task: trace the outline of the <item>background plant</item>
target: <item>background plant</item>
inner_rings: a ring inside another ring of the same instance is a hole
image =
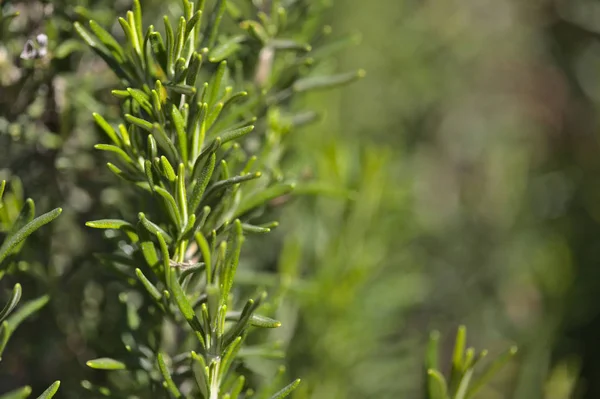
[[[43,266],[37,262],[29,263],[24,260],[19,260],[18,256],[24,245],[27,238],[33,233],[59,216],[62,211],[59,207],[35,218],[35,203],[29,198],[23,201],[21,188],[18,180],[13,181],[13,190],[4,196],[7,182],[3,179],[0,183],[0,221],[4,238],[0,247],[0,280],[12,279],[15,275],[25,273],[45,283],[48,278]],[[48,295],[29,300],[22,304],[20,302],[23,292],[22,284],[16,282],[13,287],[8,300],[0,312],[0,358],[16,329],[26,320],[46,305],[49,299]],[[2,394],[2,397],[11,398],[28,398],[33,390],[30,386],[24,386],[7,393]],[[39,396],[39,399],[52,398],[58,389],[61,382],[56,381]]]

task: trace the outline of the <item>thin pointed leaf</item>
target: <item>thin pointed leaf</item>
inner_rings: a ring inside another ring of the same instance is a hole
[[[429,399],[447,399],[447,385],[445,379],[442,374],[435,370],[429,369],[427,373],[429,392]]]
[[[221,143],[223,144],[236,139],[240,138],[253,131],[255,127],[254,125],[249,125],[251,126],[246,126],[241,128],[225,131],[219,134],[219,136],[221,139]]]
[[[209,61],[213,63],[219,62],[228,58],[242,48],[240,44],[244,41],[245,37],[244,35],[238,35],[233,37],[221,44],[212,49],[209,54]]]
[[[0,396],[0,399],[23,399],[28,398],[32,391],[32,388],[29,386],[26,386],[19,388],[4,394]]]
[[[55,219],[61,214],[62,210],[61,208],[57,208],[45,214],[44,214],[33,220],[23,227],[11,237],[5,240],[0,249],[0,263],[7,257],[16,246],[39,228]]]
[[[50,399],[54,397],[54,396],[57,392],[60,386],[60,381],[55,381],[52,385],[47,388],[37,399]]]
[[[281,399],[287,397],[291,392],[297,388],[301,381],[300,379],[297,379],[276,393],[272,396],[271,395],[271,399]]]
[[[475,380],[467,392],[465,398],[468,399],[472,398],[506,363],[517,353],[517,347],[514,346],[501,355],[493,362],[487,368],[482,374],[482,375]]]
[[[179,148],[179,152],[181,155],[183,162],[187,165],[188,160],[188,156],[187,139],[185,129],[185,121],[182,115],[175,105],[172,105],[171,110],[171,118],[177,134],[177,140]]]
[[[126,59],[124,51],[120,44],[116,41],[112,35],[103,28],[94,20],[90,20],[89,23],[90,28],[92,31],[98,38],[109,50],[118,62],[123,63]]]
[[[116,229],[129,228],[135,230],[135,227],[130,223],[126,221],[117,219],[102,219],[100,220],[90,221],[86,222],[86,226],[93,228],[102,229]]]
[[[225,267],[222,280],[224,302],[227,303],[227,299],[232,287],[235,274],[238,265],[243,239],[243,233],[240,220],[235,220],[232,228],[230,231],[227,248],[228,247],[225,264]]]
[[[22,291],[21,285],[17,282],[13,288],[10,300],[0,312],[0,323],[6,319],[14,309],[18,303],[21,297]]]
[[[93,113],[93,116],[96,122],[106,134],[113,143],[119,147],[123,145],[122,141],[116,132],[106,121],[101,115],[97,113]]]
[[[138,218],[142,225],[144,227],[153,235],[160,233],[168,244],[173,243],[173,238],[159,226],[148,219],[143,212],[138,213]]]
[[[135,271],[137,277],[151,297],[154,299],[159,303],[160,303],[162,296],[161,294],[155,286],[148,279],[139,268],[136,268]]]
[[[207,29],[208,35],[208,39],[207,48],[213,48],[216,41],[220,23],[224,14],[226,10],[227,0],[217,0],[212,13],[209,25]]]
[[[189,212],[195,213],[197,209],[200,204],[202,197],[209,183],[215,167],[216,161],[216,155],[213,153],[209,158],[208,163],[204,167],[201,172],[195,184],[191,195],[189,199]]]
[[[272,186],[245,199],[240,205],[235,212],[233,217],[236,218],[241,216],[253,209],[260,206],[273,199],[282,196],[291,192],[294,188],[294,184],[278,184]]]
[[[104,370],[121,370],[126,369],[126,365],[122,362],[108,357],[99,358],[87,361],[86,364],[89,368]]]
[[[217,100],[220,91],[222,86],[224,76],[227,69],[227,61],[222,61],[219,65],[210,85],[210,89],[208,95],[208,100],[207,102],[209,107],[214,106]]]
[[[166,386],[169,392],[176,398],[180,398],[183,396],[175,384],[171,376],[166,364],[164,360],[164,356],[162,353],[158,353],[157,357],[157,361],[159,366],[160,371],[166,383]]]
[[[296,92],[303,92],[308,91],[329,89],[350,83],[365,76],[365,73],[362,69],[357,72],[352,72],[329,76],[321,76],[309,77],[298,80],[293,85],[293,90]]]

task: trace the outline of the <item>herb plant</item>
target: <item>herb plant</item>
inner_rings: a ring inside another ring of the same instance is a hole
[[[35,204],[32,199],[28,199],[23,202],[17,192],[11,192],[5,197],[6,180],[1,180],[0,185],[0,215],[1,231],[5,234],[4,239],[0,246],[0,280],[15,273],[30,269],[30,264],[18,262],[18,255],[24,245],[26,238],[43,226],[49,223],[60,215],[63,209],[57,208],[35,218]],[[47,304],[50,296],[46,295],[30,300],[23,304],[19,305],[22,294],[22,285],[15,282],[9,299],[0,312],[0,358],[13,334],[20,324]],[[1,396],[8,398],[28,398],[33,389],[29,386],[24,386]],[[56,381],[37,398],[41,399],[52,398],[59,388],[60,382]],[[20,187],[17,180],[15,180],[15,186]]]
[[[311,46],[288,35],[290,27],[300,28],[305,10],[319,11],[307,2],[261,2],[243,7],[221,0],[209,11],[202,0],[194,4],[185,0],[176,27],[167,16],[163,17],[164,35],[151,25],[144,29],[140,1],[134,1],[133,10],[118,20],[129,42],[123,46],[94,20],[87,28],[76,22],[75,29],[87,44],[114,70],[124,86],[112,92],[122,103],[122,120],[115,129],[101,114],[93,116],[109,141],[95,146],[113,158],[106,166],[133,189],[130,202],[122,210],[123,219],[104,219],[87,222],[88,227],[105,229],[118,248],[112,254],[99,254],[99,259],[121,276],[125,287],[120,297],[127,310],[127,331],[121,335],[128,355],[118,359],[103,357],[87,362],[92,369],[125,370],[126,377],[115,378],[116,391],[84,381],[83,386],[98,394],[216,398],[235,398],[255,392],[260,397],[285,398],[300,382],[299,378],[283,387],[252,382],[243,359],[262,347],[247,345],[252,328],[277,328],[281,323],[257,312],[268,296],[258,283],[256,296],[250,298],[234,283],[245,235],[267,233],[278,224],[268,219],[271,210],[296,187],[278,167],[284,151],[283,138],[292,128],[316,119],[315,112],[290,113],[291,99],[298,93],[341,85],[363,76],[362,71],[331,76],[305,76],[317,57],[326,55],[328,51],[309,53]],[[236,35],[220,34],[225,16],[237,23]],[[305,34],[314,35],[314,28]]]

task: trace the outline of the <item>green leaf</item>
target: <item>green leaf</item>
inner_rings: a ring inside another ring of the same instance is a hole
[[[184,46],[186,27],[186,19],[181,15],[179,22],[175,39],[174,52],[174,58],[175,60],[179,59]]]
[[[6,239],[0,248],[0,263],[7,257],[16,246],[39,228],[55,219],[61,214],[62,210],[61,208],[57,208],[47,213],[42,215],[28,223],[8,239]]]
[[[186,84],[190,86],[190,87],[194,87],[197,79],[198,73],[202,64],[203,59],[201,54],[194,52],[191,57],[189,62],[188,73],[186,79]]]
[[[164,360],[164,356],[162,353],[158,353],[157,357],[157,361],[159,366],[160,371],[166,383],[166,386],[169,392],[176,398],[180,398],[183,396],[175,384],[171,376],[166,364]]]
[[[212,108],[215,105],[222,86],[224,76],[227,69],[227,61],[222,61],[219,65],[216,72],[213,77],[211,81],[208,96],[208,100],[207,102],[208,106]]]
[[[204,398],[208,398],[209,382],[209,377],[207,371],[206,363],[202,355],[197,354],[196,352],[192,351],[191,356],[194,361],[192,363],[192,368],[197,385]]]
[[[214,47],[217,37],[219,26],[221,22],[223,15],[226,10],[226,0],[218,0],[214,7],[207,30],[209,32],[208,37],[207,47],[210,48]]]
[[[176,225],[178,230],[180,230],[182,226],[182,222],[180,214],[175,200],[171,194],[163,188],[158,186],[154,186],[154,191],[162,198],[171,219]]]
[[[21,297],[22,291],[21,285],[17,282],[13,288],[10,300],[0,312],[0,322],[4,321],[10,314],[14,309],[18,303]]]
[[[143,33],[143,27],[142,12],[141,5],[139,0],[134,0],[133,5],[133,27],[138,37],[138,39],[140,39],[144,36]]]
[[[141,54],[141,49],[140,42],[138,38],[134,27],[130,26],[133,19],[131,11],[127,11],[127,20],[119,16],[118,21],[121,26],[123,31],[127,37],[132,47],[137,54]]]
[[[429,392],[429,399],[447,399],[447,387],[445,379],[442,374],[437,371],[438,370],[428,369],[427,373]]]
[[[169,162],[167,158],[161,155],[160,159],[162,167],[164,174],[170,182],[174,182],[176,179],[176,175],[174,170],[172,166]]]
[[[195,236],[196,243],[197,243],[202,255],[202,258],[206,266],[206,271],[207,279],[206,277],[207,282],[212,283],[213,281],[212,268],[211,253],[208,242],[202,233],[196,233]]]
[[[166,38],[167,60],[167,68],[166,72],[171,75],[173,71],[174,62],[175,58],[174,50],[175,42],[172,26],[167,15],[166,14],[163,18],[165,29]]]
[[[35,215],[35,205],[32,199],[27,199],[13,225],[5,238],[8,239],[14,235],[28,223],[32,221]],[[15,249],[15,253],[19,251],[18,245]]]
[[[164,85],[167,89],[172,91],[175,93],[190,96],[194,95],[196,92],[196,88],[192,86],[188,85],[179,84],[165,83]]]
[[[94,20],[90,20],[89,25],[92,31],[104,45],[108,48],[111,53],[115,58],[117,62],[122,63],[126,60],[124,51],[120,44],[116,41],[112,35],[104,29]]]
[[[25,302],[18,310],[10,315],[6,321],[11,331],[13,331],[26,319],[38,311],[48,303],[49,299],[49,295],[45,295],[36,299]]]
[[[153,125],[152,123],[140,118],[138,118],[134,116],[129,114],[125,114],[125,119],[130,123],[141,128],[149,133],[152,133],[153,129]]]
[[[281,326],[281,322],[271,318],[265,316],[253,314],[249,317],[249,321],[252,326],[267,328],[277,328]],[[226,321],[238,321],[241,317],[241,312],[228,312],[226,316]]]
[[[233,224],[233,227],[230,231],[227,248],[227,253],[222,278],[224,303],[227,303],[227,299],[232,287],[235,274],[238,265],[243,239],[243,233],[240,221],[236,219]]]
[[[298,42],[294,40],[286,39],[272,39],[269,43],[274,49],[279,50],[288,50],[301,51],[306,52],[311,51],[311,47],[309,44],[305,43]]]
[[[169,273],[170,277],[170,288],[172,293],[175,301],[182,314],[194,331],[198,332],[202,335],[204,335],[203,329],[195,313],[193,308],[188,299],[179,282],[176,271],[177,270],[171,269]]]
[[[219,371],[219,375],[222,376],[226,374],[229,370],[229,368],[235,358],[241,347],[242,337],[238,337],[226,348],[222,357],[221,367]]]
[[[209,158],[208,163],[204,167],[200,173],[200,175],[196,181],[189,199],[189,212],[195,213],[197,209],[201,202],[202,197],[209,183],[215,167],[216,161],[216,155],[213,153]]]
[[[160,233],[168,244],[172,243],[173,241],[172,237],[159,226],[148,219],[143,212],[138,213],[138,218],[142,225],[144,227],[153,235]]]
[[[159,262],[158,256],[155,245],[150,239],[149,234],[140,227],[138,229],[140,234],[142,254],[148,265],[158,275],[157,269]]]
[[[250,173],[245,175],[237,176],[228,179],[215,182],[207,191],[206,195],[207,197],[225,188],[238,184],[259,178],[263,175],[259,172],[254,173]]]
[[[234,36],[228,40],[212,49],[209,54],[209,61],[213,63],[219,62],[226,59],[241,49],[240,43],[244,42],[245,36],[243,35]]]
[[[150,98],[147,94],[142,91],[138,89],[127,88],[127,91],[132,98],[150,115],[152,115],[153,108],[150,102]]]
[[[106,134],[113,143],[118,146],[121,147],[123,144],[120,138],[116,132],[106,121],[101,115],[97,113],[93,113],[93,116],[96,122]]]
[[[86,226],[93,228],[102,229],[114,229],[129,228],[135,230],[135,227],[130,223],[126,221],[118,219],[102,219],[100,220],[90,221],[86,222]]]
[[[251,20],[246,20],[240,23],[240,27],[245,30],[253,37],[258,40],[261,44],[265,45],[271,40],[266,30],[259,22]]]
[[[253,314],[250,318],[250,324],[253,326],[264,328],[277,328],[281,326],[281,322],[279,321],[265,316]]]
[[[486,369],[473,383],[467,392],[465,398],[468,399],[472,398],[499,370],[517,353],[517,347],[513,346],[500,356],[486,368]]]
[[[32,390],[30,386],[26,386],[19,388],[9,392],[0,396],[0,399],[23,399],[27,398],[31,394]]]
[[[425,363],[425,370],[435,370],[439,369],[439,363],[438,359],[439,349],[439,345],[440,333],[437,331],[432,331],[429,336],[429,339],[426,350]],[[427,392],[432,392],[435,388],[434,384],[438,384],[434,380],[427,375],[424,381]]]
[[[171,118],[177,134],[177,142],[179,146],[179,152],[184,163],[187,165],[188,159],[187,139],[185,129],[185,121],[182,115],[175,105],[171,105]]]
[[[456,392],[454,399],[465,399],[466,397],[467,390],[469,386],[470,381],[473,374],[473,368],[468,368],[470,369],[466,370],[461,379]]]
[[[292,85],[294,92],[301,92],[317,90],[329,89],[350,83],[365,76],[365,70],[360,70],[356,72],[345,73],[331,76],[323,76],[309,77],[298,80]]]
[[[275,198],[282,196],[291,192],[294,188],[294,184],[278,184],[272,186],[245,199],[240,205],[235,212],[233,217],[237,218]]]
[[[166,154],[170,159],[174,161],[178,159],[177,151],[173,143],[166,133],[162,126],[158,123],[154,123],[151,132],[156,140],[158,145],[164,150]]]
[[[457,333],[456,338],[452,360],[452,366],[450,374],[449,387],[450,394],[454,395],[460,381],[463,368],[463,360],[466,344],[466,326],[459,326]]]
[[[7,181],[4,180],[0,181],[0,201],[2,200],[3,194],[6,186],[6,182]]]
[[[198,30],[200,27],[199,23],[201,22],[202,12],[200,11],[196,11],[193,16],[189,19],[186,25],[186,29],[184,39],[187,40],[192,31],[196,26],[198,23]]]
[[[84,28],[78,22],[74,22],[74,27],[76,31],[79,35],[109,66],[117,75],[118,77],[127,81],[131,81],[132,79],[129,72],[123,68],[124,64],[123,65],[116,61],[112,55],[105,48],[102,44],[96,41],[94,37]]]
[[[247,224],[243,223],[242,225],[243,232],[263,234],[268,233],[272,230],[270,228],[258,226]]]
[[[103,357],[105,358],[99,358],[88,361],[86,363],[87,366],[94,369],[107,370],[121,370],[126,369],[126,365],[122,362],[111,358]]]
[[[276,393],[270,398],[273,399],[281,399],[287,397],[291,392],[297,388],[301,381],[300,379],[297,379]]]
[[[243,389],[245,382],[245,378],[243,375],[239,375],[241,376],[238,376],[231,389],[230,394],[230,399],[237,399]]]
[[[167,51],[164,43],[162,37],[159,32],[152,32],[149,37],[153,55],[155,59],[165,73],[168,71],[168,67],[167,61],[168,63]]]
[[[253,131],[255,126],[253,125],[249,125],[251,126],[246,126],[241,128],[225,131],[219,134],[219,137],[221,137],[221,143],[223,144],[230,141],[240,138]]]
[[[177,203],[180,213],[182,220],[188,220],[188,216],[187,197],[185,181],[185,165],[182,163],[180,163],[178,169],[176,189],[177,193]]]
[[[134,161],[132,160],[128,154],[119,147],[114,145],[104,144],[95,144],[94,148],[99,150],[111,152],[117,154],[125,163],[125,164],[130,166],[135,167]]]
[[[54,397],[54,396],[57,392],[60,386],[60,381],[55,381],[52,385],[47,388],[37,399],[50,399]]]
[[[161,293],[158,290],[147,278],[139,268],[136,268],[135,271],[137,277],[151,297],[157,301],[159,304],[162,297]]]

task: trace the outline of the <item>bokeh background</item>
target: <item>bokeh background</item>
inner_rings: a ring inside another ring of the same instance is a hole
[[[458,324],[467,325],[470,344],[496,354],[515,342],[520,354],[481,393],[480,398],[551,399],[600,398],[600,2],[593,0],[371,0],[335,0],[324,17],[334,33],[362,39],[319,67],[325,73],[365,68],[368,76],[353,85],[330,92],[316,93],[302,100],[323,113],[321,122],[296,132],[289,138],[293,153],[285,160],[287,169],[354,192],[351,200],[336,196],[298,198],[286,206],[277,235],[248,245],[258,261],[279,263],[303,284],[284,300],[278,315],[285,326],[273,334],[286,344],[289,373],[304,379],[298,398],[419,398],[424,346],[430,329],[440,329],[447,359]],[[99,139],[90,114],[119,115],[109,91],[116,84],[111,72],[79,43],[70,22],[93,18],[108,27],[131,6],[128,1],[11,1],[23,13],[0,38],[0,177],[12,179],[17,195],[33,197],[41,210],[63,205],[65,212],[51,228],[32,239],[27,256],[37,272],[20,277],[29,296],[50,290],[53,299],[49,307],[19,329],[2,362],[0,386],[29,383],[42,387],[57,378],[64,382],[58,397],[77,398],[80,379],[103,378],[82,366],[86,360],[111,349],[118,289],[91,254],[104,248],[99,236],[82,226],[109,207],[125,206],[93,145]],[[23,68],[18,58],[26,39],[42,31],[49,35],[53,59],[34,68]],[[143,0],[146,19],[178,11],[178,1]]]

